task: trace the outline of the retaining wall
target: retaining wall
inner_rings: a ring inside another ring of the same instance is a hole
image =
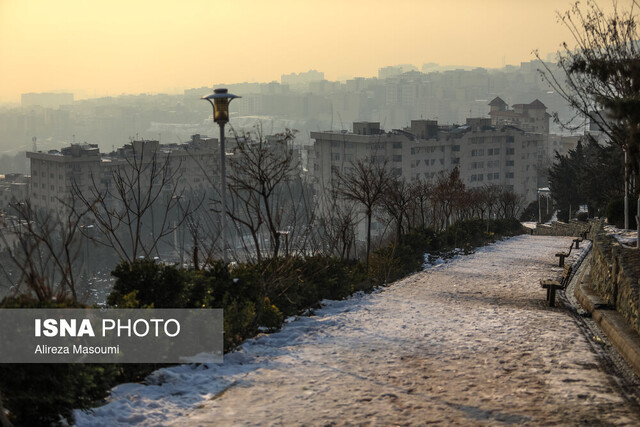
[[[603,230],[601,221],[592,221],[592,227],[588,237],[592,240],[591,275],[592,287],[596,293],[619,312],[636,331],[640,333],[640,319],[639,315],[640,301],[640,252],[634,249],[623,248],[612,236],[606,234]]]
[[[538,224],[533,232],[534,235],[557,236],[573,236],[578,237],[582,233],[589,228],[589,224],[595,220],[591,220],[590,222],[572,220],[568,223],[555,221],[550,225]]]

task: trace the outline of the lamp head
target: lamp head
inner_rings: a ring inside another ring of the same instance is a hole
[[[229,120],[229,111],[228,107],[231,100],[237,98],[241,97],[227,92],[229,91],[225,88],[219,88],[215,89],[213,94],[206,95],[201,98],[208,101],[212,104],[214,111],[214,121],[219,124],[226,124]]]

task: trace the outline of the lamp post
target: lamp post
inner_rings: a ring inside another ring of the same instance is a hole
[[[213,109],[213,121],[219,125],[220,129],[220,164],[221,206],[220,229],[220,233],[222,240],[222,258],[225,263],[227,258],[226,253],[226,191],[225,138],[224,128],[229,120],[229,104],[232,99],[241,97],[228,93],[227,88],[219,88],[214,90],[214,93],[202,97],[201,99],[207,100],[211,105]]]

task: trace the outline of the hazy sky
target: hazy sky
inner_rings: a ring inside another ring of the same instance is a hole
[[[494,67],[533,60],[532,50],[537,48],[544,54],[557,50],[561,42],[568,39],[568,33],[556,20],[556,10],[567,10],[571,2],[562,0],[267,0],[0,0],[0,102],[18,102],[21,92],[74,91],[76,98],[146,92],[176,92],[186,88],[222,83],[279,81],[281,74],[315,69],[324,72],[327,79],[335,80],[350,76],[375,76],[379,67],[409,62],[420,68],[424,63]]]

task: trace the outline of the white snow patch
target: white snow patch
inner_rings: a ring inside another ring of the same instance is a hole
[[[463,425],[512,423],[545,424],[576,424],[583,420],[599,423],[638,425],[640,421],[599,366],[598,359],[573,318],[564,310],[547,308],[538,280],[561,272],[553,253],[570,246],[571,238],[539,236],[520,236],[478,249],[474,255],[456,257],[371,294],[359,293],[344,301],[327,301],[312,316],[289,318],[280,332],[249,339],[235,352],[225,355],[224,364],[183,365],[155,371],[144,384],[124,384],[115,388],[107,404],[89,413],[76,411],[77,426],[158,425],[262,425],[390,424],[435,423]]]
[[[604,225],[604,231],[608,234],[613,236],[618,242],[627,247],[635,247],[637,240],[637,230],[628,230],[620,229],[612,225]]]

